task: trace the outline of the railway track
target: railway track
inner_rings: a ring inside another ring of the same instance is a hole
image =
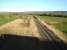
[[[63,39],[62,41],[59,37],[58,38],[56,34],[55,36],[55,33],[48,29],[37,17],[33,16],[35,22],[37,26],[41,36],[42,36],[43,40],[45,40],[45,39],[49,41],[55,41],[53,42],[59,41],[63,42]]]
[[[48,48],[50,47],[50,49],[47,49],[47,50],[52,50],[53,49],[54,50],[55,49],[55,50],[67,50],[67,41],[64,41],[56,35],[56,36],[54,32],[48,29],[47,27],[41,22],[41,20],[38,18],[37,17],[33,16],[33,18],[39,30],[40,34],[41,35],[42,39],[44,41],[45,44],[45,40],[47,42],[47,45],[46,46],[48,46]],[[53,46],[51,47],[51,46]],[[54,48],[54,49],[53,48]]]

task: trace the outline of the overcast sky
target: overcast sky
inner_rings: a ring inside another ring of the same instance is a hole
[[[0,0],[0,11],[3,11],[14,12],[27,11],[67,11],[67,0]]]

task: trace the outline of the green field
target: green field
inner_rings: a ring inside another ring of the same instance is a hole
[[[67,18],[61,17],[55,17],[43,16],[39,16],[41,20],[42,19],[45,23],[45,21],[49,24],[53,26],[57,29],[65,33],[67,33]]]
[[[10,15],[0,15],[0,26],[11,21],[15,20],[16,18],[16,16]]]

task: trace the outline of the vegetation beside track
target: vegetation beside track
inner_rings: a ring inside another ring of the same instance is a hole
[[[57,29],[67,34],[67,18],[61,17],[56,17],[44,16],[39,16],[40,20],[41,18],[42,20],[50,25],[51,25]]]

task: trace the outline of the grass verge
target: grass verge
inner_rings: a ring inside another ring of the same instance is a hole
[[[56,17],[44,16],[39,16],[39,18],[45,22],[46,22],[54,27],[59,30],[63,32],[67,35],[67,18],[61,17]]]

